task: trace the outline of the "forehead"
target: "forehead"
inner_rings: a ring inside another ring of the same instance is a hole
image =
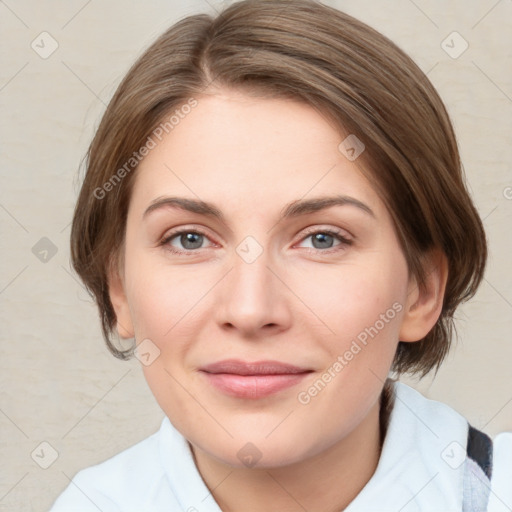
[[[186,115],[180,116],[180,121],[158,139],[153,137],[156,143],[137,169],[132,201],[146,203],[166,194],[200,198],[217,204],[243,207],[249,202],[254,206],[260,204],[281,206],[297,199],[312,196],[340,194],[353,196],[369,205],[375,211],[382,207],[373,188],[361,171],[359,162],[349,160],[339,146],[347,135],[328,121],[311,106],[294,100],[257,98],[234,92],[217,92],[196,98],[198,104]]]

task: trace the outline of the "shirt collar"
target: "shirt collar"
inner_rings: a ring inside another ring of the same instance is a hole
[[[465,456],[468,426],[464,417],[445,404],[428,399],[406,384],[393,382],[393,406],[376,471],[361,491],[344,511],[349,512],[419,512],[427,510],[442,510],[446,512],[462,512],[463,463]],[[170,422],[167,417],[163,420],[160,432],[160,456],[171,488],[183,510],[200,510],[204,512],[222,512],[203,480],[195,464],[193,454],[186,439]]]
[[[445,404],[426,398],[411,387],[399,382],[394,382],[393,407],[377,468],[374,474],[358,495],[345,510],[345,512],[418,512],[428,510],[442,510],[446,512],[460,512],[462,508],[463,476],[463,464],[465,457],[468,428],[467,419]]]

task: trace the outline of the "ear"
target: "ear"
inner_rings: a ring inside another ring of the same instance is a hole
[[[405,311],[399,336],[399,340],[405,342],[414,342],[423,339],[435,325],[441,313],[448,274],[448,263],[446,255],[439,249],[433,249],[426,255],[424,266],[426,274],[424,287],[419,287],[415,278],[411,278],[409,285],[408,295],[406,303]]]
[[[115,311],[117,324],[117,330],[119,337],[125,339],[134,338],[134,330],[125,290],[124,280],[122,276],[123,270],[114,264],[109,265],[108,278],[108,287],[110,300]]]

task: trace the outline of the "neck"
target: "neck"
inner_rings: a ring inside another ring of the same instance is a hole
[[[191,446],[196,464],[204,481],[223,512],[266,512],[270,510],[279,510],[283,512],[339,512],[345,509],[359,493],[373,475],[378,464],[391,408],[391,382],[389,378],[380,397],[363,420],[348,436],[319,454],[294,464],[281,467],[260,469],[236,468],[224,464],[197,448]]]

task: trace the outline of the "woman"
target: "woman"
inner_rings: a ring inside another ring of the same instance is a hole
[[[55,512],[67,510],[308,511],[484,510],[504,502],[506,489],[498,484],[511,466],[492,467],[497,445],[449,406],[427,399],[408,386],[388,378],[389,372],[426,374],[438,368],[449,351],[455,308],[474,294],[483,276],[487,254],[484,228],[465,186],[454,132],[441,99],[422,71],[387,38],[346,14],[311,1],[247,0],[232,5],[214,19],[205,15],[189,16],[166,31],[133,66],[111,100],[89,150],[87,171],[73,219],[71,246],[74,267],[97,301],[108,347],[120,359],[135,354],[142,364],[147,383],[166,415],[159,432],[101,464],[81,471],[51,509]],[[135,350],[123,350],[111,341],[115,330],[122,339],[135,339]]]

